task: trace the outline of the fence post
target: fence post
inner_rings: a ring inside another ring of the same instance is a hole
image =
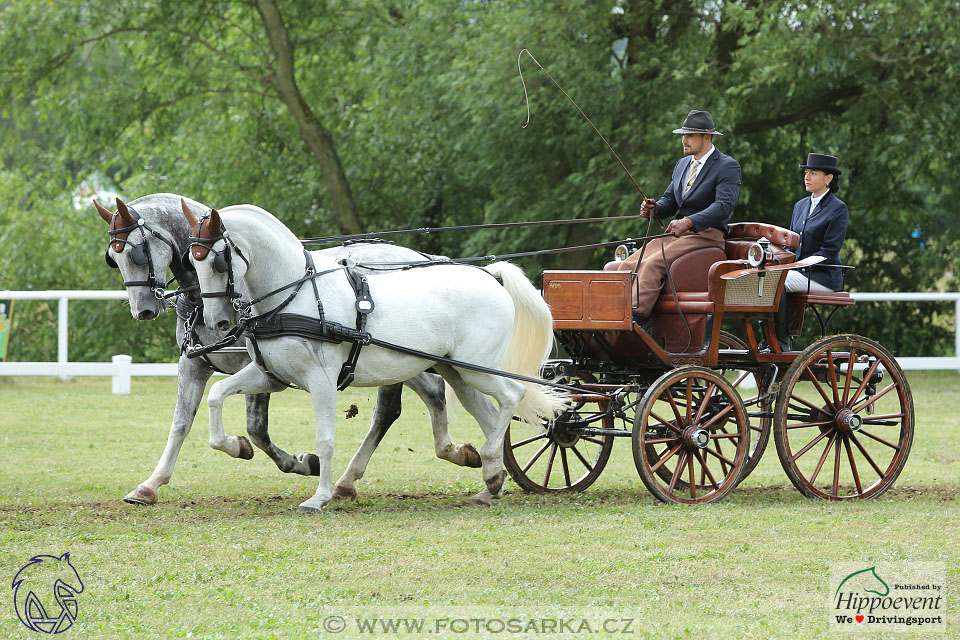
[[[960,359],[960,298],[955,300],[955,357]],[[957,373],[960,373],[959,369]]]
[[[114,370],[112,378],[112,394],[123,395],[130,394],[131,390],[131,373],[132,357],[128,355],[114,355],[112,359]]]
[[[58,346],[57,353],[58,365],[65,365],[68,361],[68,298],[65,296],[59,298],[58,305]],[[65,373],[61,372],[58,377],[62,380],[67,380],[70,378]]]

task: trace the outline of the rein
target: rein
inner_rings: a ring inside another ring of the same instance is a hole
[[[640,215],[629,215],[625,216],[564,219],[541,221],[532,221],[501,223],[492,223],[438,227],[425,227],[401,230],[396,230],[320,237],[301,239],[302,244],[317,244],[378,238],[395,235],[416,234],[426,234],[438,232],[506,228],[578,224],[630,220],[644,217]]]

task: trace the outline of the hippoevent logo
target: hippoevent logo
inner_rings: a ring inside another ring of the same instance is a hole
[[[866,566],[847,563],[833,567],[831,573],[830,619],[832,629],[851,631],[910,631],[941,632],[945,630],[944,613],[946,609],[945,578],[945,565],[941,563],[877,563]]]
[[[17,615],[22,624],[32,631],[48,634],[58,634],[70,628],[78,617],[78,605],[76,596],[83,591],[84,586],[76,569],[72,566],[69,552],[60,556],[48,555],[38,555],[31,558],[29,562],[18,571],[11,585],[14,595],[14,604]]]

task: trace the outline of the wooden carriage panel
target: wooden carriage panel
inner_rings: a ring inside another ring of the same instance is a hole
[[[609,271],[544,271],[543,276],[543,295],[553,315],[555,329],[608,330],[632,331],[631,288],[635,275],[629,272]]]

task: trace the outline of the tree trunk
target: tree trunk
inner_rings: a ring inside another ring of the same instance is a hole
[[[340,233],[360,233],[362,229],[350,186],[334,146],[331,133],[325,128],[304,99],[296,83],[294,63],[294,49],[275,0],[256,0],[276,61],[276,66],[269,74],[267,79],[277,92],[296,122],[301,136],[320,166],[323,178],[331,198]]]

